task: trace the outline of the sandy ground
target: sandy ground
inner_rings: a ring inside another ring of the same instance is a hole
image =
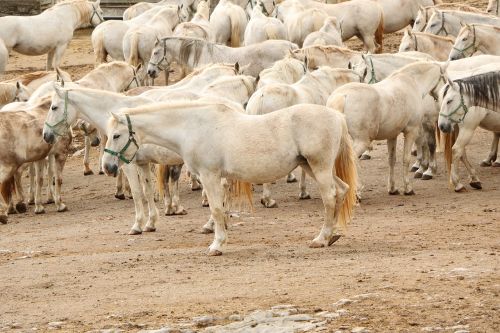
[[[440,153],[438,176],[432,181],[414,181],[416,196],[390,196],[386,193],[387,161],[385,143],[376,144],[372,160],[361,162],[361,176],[365,186],[363,202],[356,211],[346,236],[327,249],[310,249],[306,246],[319,230],[323,219],[323,209],[316,186],[308,181],[313,200],[299,201],[297,185],[280,180],[272,189],[280,207],[266,210],[257,203],[262,187],[255,188],[255,211],[232,219],[229,224],[229,243],[222,258],[203,255],[213,236],[197,232],[209,217],[208,209],[200,206],[200,193],[190,191],[186,177],[182,180],[181,199],[189,215],[160,218],[157,232],[134,236],[127,235],[134,216],[133,200],[118,201],[114,197],[114,179],[99,175],[83,177],[80,157],[69,158],[64,174],[63,197],[69,209],[66,213],[56,213],[53,205],[46,205],[46,215],[35,216],[32,208],[27,214],[10,216],[9,224],[0,226],[0,331],[49,331],[48,322],[63,321],[61,331],[84,331],[114,327],[130,332],[188,321],[195,316],[208,314],[223,319],[232,314],[242,314],[284,303],[294,304],[309,312],[334,309],[333,304],[340,299],[369,294],[344,307],[348,314],[330,322],[327,331],[349,331],[358,325],[377,332],[418,332],[432,329],[452,332],[455,325],[466,325],[471,332],[500,332],[499,305],[500,168],[481,168],[477,165],[489,150],[490,134],[479,130],[467,150],[483,184],[483,189],[457,194],[450,190]],[[63,68],[78,78],[94,66],[88,31],[78,33],[65,57]],[[44,68],[44,57],[27,57],[15,55],[11,60],[5,78]],[[388,48],[394,50],[401,36],[387,37]],[[93,165],[95,171],[97,153],[93,152]],[[397,183],[401,185],[399,163]],[[402,160],[399,146],[398,161]]]

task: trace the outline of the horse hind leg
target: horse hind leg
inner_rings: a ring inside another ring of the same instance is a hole
[[[84,135],[84,157],[83,161],[84,169],[83,173],[85,177],[86,176],[93,175],[94,173],[90,167],[90,161],[89,163],[90,157],[90,150],[91,144],[90,139],[88,135]]]
[[[307,190],[306,185],[307,187],[306,180],[306,172],[305,168],[301,168],[301,176],[299,186],[300,191],[299,194],[299,199],[304,200],[311,199],[311,197]]]
[[[169,186],[171,186],[173,195],[172,201],[172,205],[174,213],[174,215],[184,215],[188,213],[180,203],[179,186],[179,181],[181,174],[183,165],[177,165],[172,167],[172,174],[170,178]]]
[[[55,172],[54,173],[55,177],[54,200],[56,207],[58,212],[63,212],[67,211],[67,207],[62,201],[61,197],[62,175],[66,159],[67,153],[52,155],[50,157],[49,163],[54,165]]]
[[[429,154],[429,164],[427,169],[424,173],[422,177],[422,180],[428,180],[433,179],[434,175],[437,171],[436,153],[437,141],[436,143],[435,128],[434,130],[433,128],[432,133],[428,132],[427,142],[427,146]]]
[[[44,168],[45,160],[39,160],[41,161],[32,162],[34,163],[35,175],[36,182],[35,195],[35,214],[41,214],[45,213],[45,210],[41,202],[41,195],[43,183],[44,173]]]
[[[24,191],[22,185],[22,176],[24,169],[20,170],[17,171],[14,177],[15,185],[15,191],[16,197],[15,210],[19,213],[25,213],[27,210],[27,206],[25,202],[25,198]]]
[[[55,160],[53,157],[53,155],[49,155],[48,159],[43,160],[44,168],[46,167],[47,173],[47,198],[45,203],[47,204],[51,204],[55,202],[54,198],[55,188],[54,172]]]
[[[263,186],[263,191],[261,201],[261,203],[264,207],[269,208],[276,208],[277,206],[277,204],[275,200],[271,198],[271,192],[270,188],[271,184],[269,183],[264,183]]]
[[[222,254],[222,246],[227,242],[226,219],[227,217],[224,211],[224,189],[221,183],[221,178],[210,174],[201,174],[201,180],[207,193],[208,198],[210,203],[211,217],[214,221],[214,239],[208,250],[207,254],[211,256],[217,256]]]
[[[54,55],[52,60],[51,67],[46,70],[49,70],[54,69],[59,67],[62,59],[62,57],[68,45],[68,43],[67,43],[65,44],[64,44],[57,46],[54,52]]]
[[[52,70],[52,66],[55,53],[55,49],[51,50],[47,53],[47,55],[46,70],[48,71]]]
[[[480,165],[483,167],[492,166],[499,167],[500,165],[500,156],[498,156],[498,145],[499,145],[500,133],[494,133],[492,142],[490,152],[488,156],[485,160],[482,161]],[[497,162],[497,157],[498,157],[498,161]]]
[[[396,149],[397,139],[388,139],[387,141],[388,157],[389,171],[388,186],[388,193],[391,195],[398,195],[399,191],[395,186],[394,174],[394,170],[396,162]]]

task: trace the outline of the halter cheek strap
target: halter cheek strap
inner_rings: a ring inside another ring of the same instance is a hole
[[[53,125],[49,124],[50,123],[45,122],[45,125],[52,130],[53,133],[57,136],[63,136],[67,134],[69,130],[70,126],[68,122],[68,114],[67,110],[68,106],[68,91],[65,92],[64,101],[64,106],[63,117],[60,121]]]
[[[134,136],[135,132],[133,132],[131,123],[130,118],[128,114],[126,114],[127,126],[128,126],[129,136],[128,140],[125,146],[118,152],[105,148],[104,151],[105,152],[112,155],[117,157],[122,161],[127,164],[131,163],[135,157],[139,149],[139,146]],[[136,150],[133,155],[130,159],[127,159],[124,154],[130,146],[131,144],[135,144]]]
[[[463,95],[461,91],[460,93],[460,105],[451,112],[449,114],[445,114],[440,112],[439,115],[445,118],[454,123],[459,124],[457,123],[462,123],[469,110],[464,101]],[[456,120],[451,117],[456,113],[462,109],[464,113],[462,117],[460,119]]]
[[[92,20],[95,14],[96,16],[97,14],[98,19],[99,17],[100,23],[101,23],[105,21],[103,17],[101,17],[101,16],[97,11],[96,7],[92,4],[93,12],[90,18],[90,24],[94,27],[96,27],[92,24]]]
[[[452,48],[455,50],[459,52],[464,58],[472,56],[477,50],[478,49],[476,43],[476,36],[475,25],[472,25],[473,39],[472,44],[462,49],[461,49],[454,47]],[[472,52],[468,55],[467,56],[465,52],[470,49],[472,49]]]
[[[129,90],[131,85],[135,82],[137,87],[140,87],[140,84],[137,76],[137,72],[135,68],[133,68],[133,77],[132,79],[125,89],[125,91]]]
[[[416,34],[413,35],[414,37],[415,51],[418,51],[418,40]]]
[[[149,63],[154,66],[163,71],[167,70],[169,67],[169,65],[168,65],[164,67],[162,65],[163,62],[167,60],[166,57],[167,48],[166,47],[166,39],[163,39],[163,56],[160,60],[159,62],[155,63],[151,61]]]
[[[375,69],[374,68],[373,62],[371,57],[367,58],[369,59],[371,67],[371,77],[368,83],[368,84],[372,84],[380,82],[376,79]]]
[[[442,31],[444,31],[445,35],[446,36],[450,35],[449,34],[445,26],[445,19],[444,12],[441,12],[441,19],[442,23],[440,28],[437,33],[438,36],[441,32]]]

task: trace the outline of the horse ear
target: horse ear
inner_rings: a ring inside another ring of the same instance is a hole
[[[407,27],[405,31],[405,34],[411,37],[412,35],[412,29],[409,27]]]
[[[160,41],[160,40],[157,36],[156,38],[154,46],[155,46],[155,47],[159,45]]]
[[[361,55],[361,56],[364,62],[365,60],[366,62],[366,56],[363,52]]]
[[[59,97],[63,97],[64,93],[62,87],[63,86],[61,86],[55,82],[54,83],[53,85],[54,91]]]
[[[257,85],[260,80],[260,73],[259,73],[255,81],[255,86],[257,86]]]
[[[349,61],[348,65],[348,69],[350,70],[354,69],[353,68],[351,61]]]
[[[237,73],[241,72],[240,71],[240,66],[238,62],[236,62],[234,66],[236,74]]]
[[[60,82],[62,87],[64,87],[65,84],[63,76],[59,68],[57,66],[55,70],[56,72],[56,81],[59,81]]]
[[[305,56],[304,61],[304,65],[307,70],[309,64],[309,60],[307,56]]]
[[[450,63],[450,60],[447,60],[444,64],[440,65],[441,69],[442,72],[445,73],[446,73]]]
[[[16,89],[19,91],[21,88],[21,83],[18,81],[16,81]]]
[[[136,73],[139,72],[142,67],[142,63],[139,63],[135,68]]]
[[[118,122],[119,123],[121,123],[121,121],[118,115],[113,112],[108,112],[111,117],[115,119],[114,120]]]

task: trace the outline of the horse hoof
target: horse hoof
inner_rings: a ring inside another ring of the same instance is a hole
[[[313,240],[309,245],[310,248],[321,248],[326,246],[323,243]]]
[[[59,212],[65,212],[69,209],[66,208],[68,207],[64,205],[56,210]]]
[[[47,199],[45,203],[46,204],[53,204],[55,202],[54,199]]]
[[[100,175],[104,175],[105,174],[104,171],[99,171],[98,175],[99,174]]]
[[[466,188],[461,184],[457,185],[455,188],[455,192],[459,193],[462,192],[466,192]]]
[[[433,179],[433,176],[432,175],[424,174],[423,175],[421,179],[424,180],[429,180]]]
[[[492,166],[492,165],[491,161],[484,160],[486,161],[482,161],[480,164],[481,167],[488,167]]]
[[[395,189],[397,190],[389,191],[389,195],[399,195],[400,194],[399,190]]]
[[[39,215],[40,214],[45,214],[45,210],[43,209],[39,209],[41,210],[35,210],[35,214]]]
[[[266,202],[264,199],[261,199],[261,203],[264,207],[269,208],[277,208],[278,206],[275,200],[270,200]]]
[[[134,229],[130,230],[128,234],[131,235],[138,235],[142,234],[142,231],[140,230],[139,230]]]
[[[27,212],[27,206],[24,202],[20,202],[16,204],[16,209],[19,213],[23,213]]]
[[[12,206],[10,207],[9,207],[8,211],[8,215],[18,214],[17,213],[19,212]]]
[[[209,248],[207,255],[210,256],[221,256],[222,254],[222,252],[218,250],[210,250]]]
[[[493,162],[492,165],[494,167],[500,167],[500,162]]]
[[[411,172],[415,172],[420,168],[415,166],[414,166],[410,169]]]
[[[286,182],[289,183],[293,183],[297,182],[297,180],[295,176],[291,177],[287,177]]]
[[[482,189],[482,187],[481,182],[477,181],[478,182],[470,182],[470,186],[475,189],[479,189],[478,190]]]
[[[125,198],[126,198],[124,194],[115,194],[115,198],[121,200],[125,200]]]
[[[0,215],[0,224],[7,224],[8,218],[6,215]]]
[[[146,226],[144,230],[144,232],[155,232],[156,230],[156,228],[154,227],[150,227]]]
[[[360,160],[370,160],[371,158],[371,156],[367,154],[362,154],[360,158]]]
[[[199,184],[198,186],[194,186],[194,188],[192,185],[191,190],[194,191],[198,191],[202,190],[202,188]]]
[[[84,176],[94,175],[94,172],[91,170],[87,171],[84,171]]]
[[[415,194],[414,190],[411,190],[407,192],[404,192],[404,195],[407,196],[415,195]]]
[[[175,215],[187,215],[187,211],[184,209],[179,209],[181,210],[177,210],[175,213]]]
[[[202,202],[202,207],[209,207],[209,204],[207,200],[207,202],[203,201]]]
[[[415,179],[419,179],[423,177],[423,174],[420,172],[415,172],[414,177]]]
[[[333,236],[332,236],[328,244],[328,246],[330,246],[341,238],[341,235],[335,235]]]
[[[412,156],[417,156],[417,151],[416,150],[412,150],[411,153]]]
[[[300,193],[299,195],[299,199],[302,200],[306,200],[311,199],[311,197],[309,193]]]
[[[34,205],[35,204],[34,200],[29,199],[31,200],[28,201],[28,205]]]
[[[210,228],[203,227],[200,232],[202,233],[200,234],[209,234],[214,233],[214,230],[212,229],[208,229]]]

